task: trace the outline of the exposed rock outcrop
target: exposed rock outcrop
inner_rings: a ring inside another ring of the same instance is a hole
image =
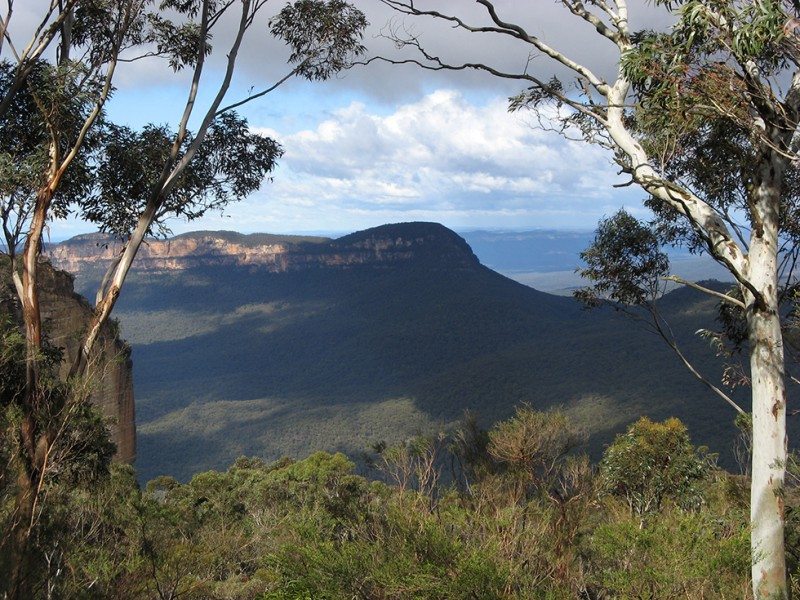
[[[107,324],[101,332],[92,361],[91,399],[99,408],[110,424],[111,436],[117,447],[116,460],[133,463],[136,451],[135,414],[132,369],[130,349],[117,335],[115,325]],[[64,359],[61,368],[64,377],[78,352],[80,336],[87,326],[92,314],[92,309],[86,299],[75,293],[73,287],[73,276],[53,268],[48,263],[42,263],[39,270],[41,289],[41,304],[44,327],[49,339],[54,345],[63,349]],[[0,311],[14,312],[20,319],[19,310],[9,280],[8,261],[0,254],[0,283],[4,288],[0,297]]]
[[[251,266],[263,268],[270,272],[286,272],[317,268],[349,268],[365,265],[380,267],[410,263],[435,268],[472,268],[479,262],[465,241],[452,231],[437,223],[403,223],[382,226],[358,232],[336,239],[259,234],[245,235],[229,232],[200,232],[185,234],[166,240],[150,240],[141,248],[133,267],[141,273],[191,269],[203,266]],[[49,253],[54,266],[71,272],[99,276],[120,250],[120,243],[100,234],[90,234],[76,237],[52,247]]]

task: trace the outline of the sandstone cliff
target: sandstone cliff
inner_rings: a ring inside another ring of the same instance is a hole
[[[108,420],[112,438],[117,447],[116,460],[133,463],[136,451],[135,414],[132,371],[129,346],[119,339],[113,325],[107,325],[102,331],[97,343],[94,362],[91,398]],[[77,353],[80,336],[87,326],[93,310],[87,300],[74,292],[72,276],[43,262],[40,268],[42,318],[49,338],[54,345],[63,349],[64,359],[61,369],[65,376]],[[19,319],[19,312],[14,293],[8,278],[8,260],[0,261],[0,311],[13,311]]]
[[[277,273],[319,268],[351,268],[366,265],[375,267],[396,266],[412,262],[430,267],[469,268],[479,263],[465,241],[444,226],[433,223],[403,223],[382,226],[358,232],[336,239],[258,234],[245,235],[231,232],[198,232],[185,234],[166,240],[150,240],[141,248],[133,267],[139,272],[155,272],[192,269],[203,266],[251,266]],[[120,249],[119,243],[101,234],[89,234],[76,237],[52,247],[49,252],[53,264],[59,268],[77,274],[99,277]]]

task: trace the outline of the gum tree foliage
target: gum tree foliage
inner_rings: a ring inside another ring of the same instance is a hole
[[[347,67],[351,57],[364,51],[360,42],[366,22],[361,12],[338,0],[304,0],[287,6],[268,24],[269,32],[287,43],[291,52],[286,76],[263,90],[224,107],[243,39],[268,4],[267,0],[165,0],[155,6],[150,0],[56,0],[45,8],[32,42],[22,51],[14,45],[11,1],[0,19],[5,34],[0,71],[0,209],[13,280],[24,323],[26,349],[24,394],[17,400],[19,416],[12,429],[18,450],[17,507],[12,535],[3,540],[9,549],[8,596],[14,598],[30,596],[25,556],[36,522],[34,511],[52,467],[47,458],[69,410],[52,413],[53,419],[44,418],[50,403],[45,387],[46,371],[39,358],[46,342],[40,309],[37,271],[47,221],[72,213],[121,238],[123,252],[112,262],[96,296],[95,311],[69,375],[73,383],[86,374],[96,339],[109,318],[136,253],[147,235],[164,231],[166,218],[180,216],[191,219],[241,198],[258,188],[282,151],[276,141],[254,134],[232,109],[264,95],[296,75],[312,80],[325,79]],[[191,72],[184,112],[175,127],[149,125],[139,132],[115,125],[106,120],[103,107],[113,91],[113,77],[120,63],[151,57],[166,59],[172,69]],[[227,48],[225,65],[220,77],[204,69],[214,33],[227,17],[239,23]],[[211,99],[205,106],[198,100],[199,90],[209,88]],[[55,60],[45,59],[48,45],[56,45]],[[200,120],[195,132],[187,124],[194,117]]]
[[[685,426],[677,419],[669,419],[660,424],[643,417],[629,427],[626,433],[618,435],[615,440],[606,450],[600,465],[600,473],[604,487],[610,493],[624,499],[632,513],[640,517],[660,511],[665,500],[670,500],[683,509],[696,509],[702,504],[703,498],[699,484],[708,473],[709,461],[692,446]]]
[[[271,34],[285,41],[292,51],[288,63],[296,65],[294,73],[308,80],[322,81],[349,67],[353,57],[363,54],[366,48],[362,45],[360,33],[367,24],[363,13],[342,0],[331,0],[324,2],[316,0],[302,0],[291,4],[287,4],[274,19],[270,20]]]
[[[733,399],[698,370],[681,349],[669,323],[659,309],[660,299],[667,290],[667,281],[682,283],[723,300],[719,307],[720,320],[725,327],[723,332],[702,331],[704,335],[711,336],[719,353],[731,359],[735,350],[726,348],[723,339],[731,339],[744,323],[742,316],[727,300],[736,298],[736,290],[725,294],[670,274],[669,258],[662,250],[663,242],[655,225],[643,223],[622,209],[614,215],[600,221],[593,244],[579,255],[586,266],[578,271],[591,285],[576,291],[574,295],[588,307],[593,308],[607,304],[641,324],[649,331],[661,337],[687,369],[702,383],[742,415],[744,411]],[[741,373],[741,367],[733,363],[726,367],[723,383],[733,384],[731,373]],[[742,341],[740,336],[736,341],[741,345]]]
[[[24,47],[17,47],[11,33],[10,25],[15,8],[15,0],[7,0],[5,11],[0,17],[0,53],[9,51],[13,54],[17,68],[13,74],[12,80],[8,88],[11,92],[5,93],[0,102],[0,116],[5,116],[8,112],[15,95],[26,83],[28,76],[54,41],[61,36],[62,31],[71,29],[78,0],[49,1],[49,5],[45,5],[39,20],[34,22],[33,33]],[[61,59],[68,55],[71,42],[68,37],[62,37],[59,52]]]
[[[622,209],[613,216],[600,222],[593,245],[579,255],[587,267],[579,272],[582,276],[596,283],[591,289],[579,291],[578,297],[591,305],[603,298],[625,305],[642,305],[663,290],[662,278],[669,274],[669,259],[662,251],[658,240],[648,228],[641,226],[640,222]]]
[[[41,61],[33,65],[27,77],[27,86],[9,98],[7,111],[0,116],[0,215],[2,221],[4,241],[12,260],[16,258],[20,243],[24,240],[25,228],[29,221],[36,193],[50,161],[46,120],[41,118],[40,105],[57,107],[64,112],[58,117],[61,125],[59,153],[68,152],[66,144],[77,137],[82,123],[87,116],[87,105],[73,82],[59,82],[57,70],[53,65]],[[84,154],[80,154],[73,162],[61,181],[50,208],[53,217],[65,217],[69,210],[69,205],[83,198],[89,189],[91,178]],[[4,60],[0,65],[0,91],[4,98],[12,94],[16,65]],[[83,143],[92,146],[93,138]],[[31,88],[37,90],[35,95],[30,92]]]
[[[228,204],[244,198],[257,189],[282,153],[280,145],[273,139],[250,132],[246,120],[232,111],[216,118],[207,131],[203,145],[199,147],[175,186],[164,198],[151,227],[150,234],[167,233],[165,219],[181,216],[188,220],[196,219],[210,210],[222,209]],[[109,123],[102,131],[102,146],[93,158],[94,184],[81,199],[77,209],[84,220],[95,223],[101,231],[123,240],[135,228],[138,216],[143,211],[168,155],[175,133],[165,125],[147,125],[140,131]],[[195,138],[189,132],[178,155],[182,156]]]
[[[479,70],[500,78],[519,81],[525,88],[510,101],[512,110],[533,110],[547,128],[608,148],[621,171],[648,196],[647,203],[659,217],[665,239],[686,242],[710,255],[731,273],[739,292],[719,299],[741,310],[746,324],[753,418],[753,452],[751,473],[752,579],[756,598],[786,597],[783,489],[787,457],[784,337],[781,328],[779,275],[785,255],[779,253],[783,245],[793,250],[796,227],[796,139],[800,100],[800,22],[796,3],[785,0],[658,0],[654,3],[675,26],[662,31],[636,31],[631,28],[633,7],[625,0],[558,1],[565,19],[575,22],[566,35],[582,35],[610,51],[615,64],[608,64],[602,51],[583,61],[560,50],[563,38],[540,35],[534,7],[511,20],[507,10],[490,0],[475,0],[480,10],[470,17],[447,11],[434,1],[381,0],[409,20],[430,19],[441,21],[467,34],[509,40],[518,46],[520,70],[509,70],[484,61],[465,63],[427,51],[423,37],[409,26],[389,28],[388,36],[415,56],[390,62],[413,63],[432,70]]]

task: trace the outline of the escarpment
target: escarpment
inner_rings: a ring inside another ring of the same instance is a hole
[[[450,272],[480,268],[480,264],[467,243],[458,235],[440,224],[415,222],[380,226],[333,239],[320,237],[255,234],[246,235],[233,232],[194,232],[163,240],[150,239],[141,248],[134,262],[133,271],[140,273],[192,272],[205,267],[225,267],[250,269],[267,273],[292,273],[324,270],[385,269],[408,268]],[[93,310],[87,301],[73,291],[73,276],[78,278],[82,292],[94,289],[111,262],[122,249],[120,242],[102,234],[87,234],[48,247],[47,254],[54,267],[43,266],[43,312],[52,341],[64,349],[65,365],[70,364],[78,351],[79,338],[86,326]],[[135,433],[132,371],[129,348],[117,338],[114,325],[105,327],[98,343],[95,389],[92,398],[112,423],[112,431],[120,460],[132,461],[135,455]]]
[[[100,410],[107,421],[112,440],[117,446],[116,460],[130,463],[134,461],[136,453],[135,413],[132,365],[130,347],[119,338],[114,323],[103,326],[92,355],[89,379],[90,399]],[[87,300],[74,292],[72,276],[43,262],[39,269],[41,311],[45,333],[52,344],[64,352],[59,375],[65,377],[79,350],[80,339],[92,316],[92,309]],[[21,322],[21,314],[10,279],[9,260],[0,253],[0,312],[12,313]]]
[[[177,236],[167,240],[150,240],[139,250],[133,269],[140,272],[183,271],[205,266],[248,266],[276,273],[293,272],[317,268],[396,267],[408,263],[435,268],[471,268],[478,265],[478,261],[465,241],[455,233],[441,225],[433,223],[402,223],[371,228],[336,239],[262,234],[245,235],[232,232],[196,232]],[[76,237],[51,248],[49,254],[54,266],[82,276],[99,278],[108,264],[122,250],[119,242],[101,234],[91,234]]]

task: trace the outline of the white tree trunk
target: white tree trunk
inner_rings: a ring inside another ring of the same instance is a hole
[[[779,190],[768,181],[760,185],[760,198],[756,198],[755,220],[748,261],[749,281],[761,295],[761,301],[745,292],[749,307],[747,316],[749,336],[752,389],[753,440],[751,492],[751,532],[753,588],[755,599],[788,598],[784,545],[784,476],[787,457],[786,404],[783,344],[778,303],[777,258],[778,204]]]
[[[755,314],[752,318],[750,328],[753,417],[753,444],[751,498],[751,540],[753,552],[752,576],[754,589],[757,598],[773,598],[778,591],[778,597],[785,598],[784,517],[783,484],[786,459],[785,397],[783,373],[783,352],[777,316]]]

